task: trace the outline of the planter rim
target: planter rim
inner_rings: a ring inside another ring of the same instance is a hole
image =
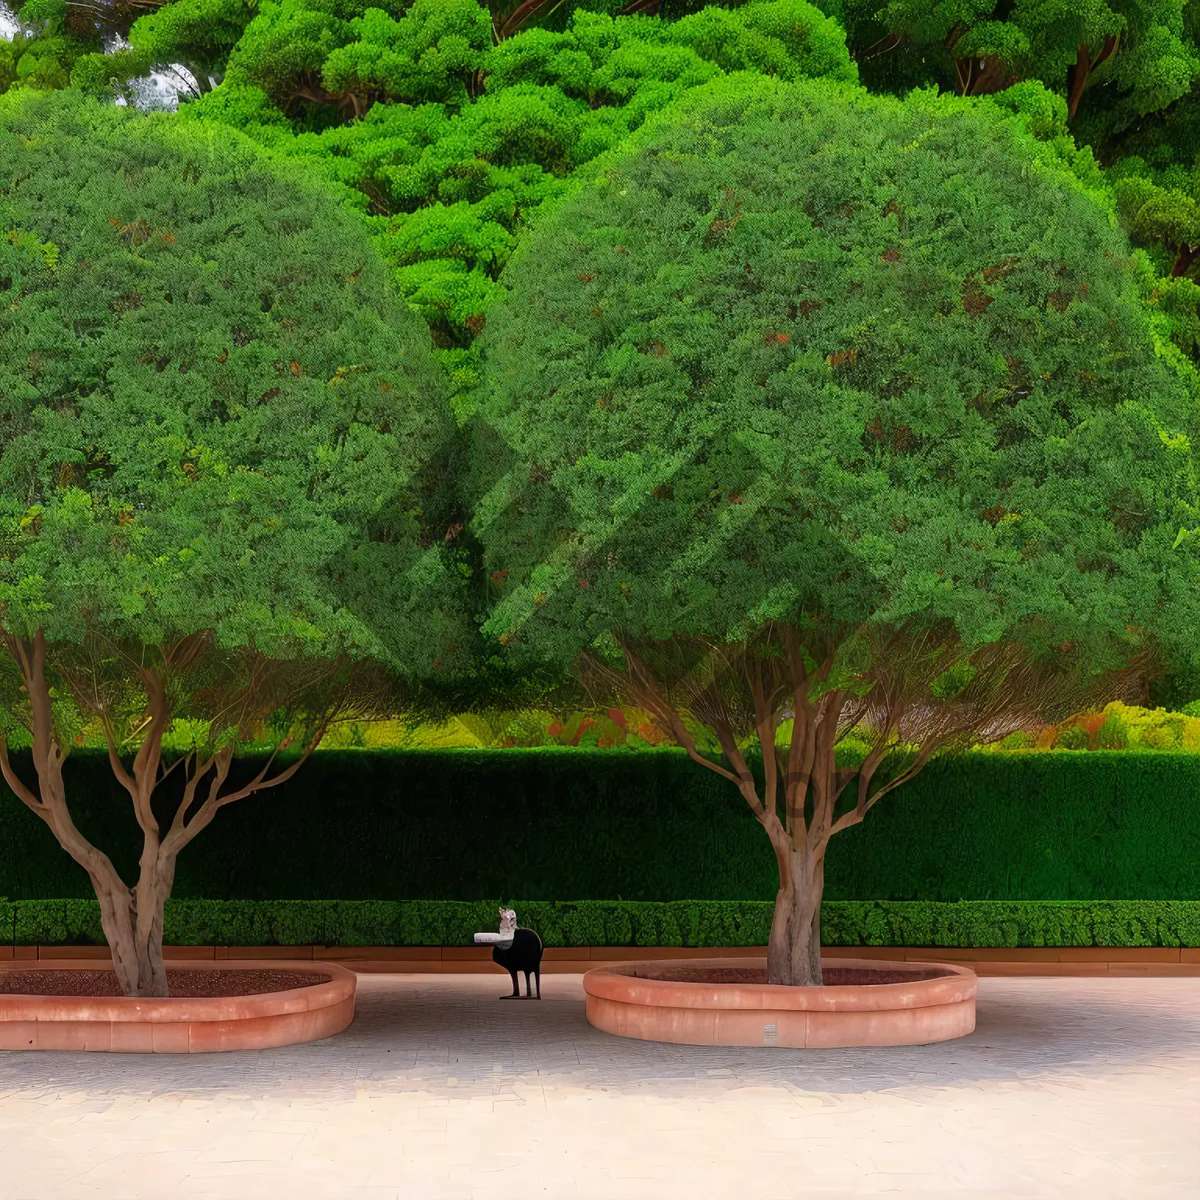
[[[606,964],[588,971],[582,979],[586,995],[599,999],[641,1006],[714,1010],[743,1010],[747,1009],[863,1012],[921,1008],[965,1002],[977,994],[977,977],[970,968],[949,963],[841,958],[822,960],[826,968],[857,968],[915,975],[936,968],[938,977],[881,984],[841,985],[803,987],[763,984],[694,982],[646,978],[636,972],[659,969],[670,971],[716,968],[765,968],[764,957],[674,960]]]
[[[326,981],[302,987],[240,996],[144,998],[72,996],[0,993],[0,1021],[97,1021],[162,1024],[229,1021],[315,1011],[338,1004],[355,996],[357,977],[354,972],[337,964],[307,960],[205,960],[190,962],[169,962],[170,971],[200,970],[237,971],[262,970],[328,976]],[[111,963],[105,960],[38,960],[0,961],[0,971],[111,970]]]

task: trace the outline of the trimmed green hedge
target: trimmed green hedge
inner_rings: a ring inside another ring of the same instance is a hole
[[[1002,947],[1071,946],[1200,946],[1200,901],[1076,902],[938,902],[830,901],[822,905],[823,940],[826,945]],[[217,901],[169,900],[165,911],[165,942],[178,945],[244,945],[436,946],[472,944],[474,932],[496,928],[499,901]],[[773,910],[770,902],[681,901],[669,902],[592,901],[568,902],[515,901],[520,922],[538,931],[547,946],[765,946]],[[14,944],[103,944],[97,903],[71,899],[0,902],[0,930],[11,931]]]
[[[531,900],[773,900],[777,886],[776,866],[767,840],[734,787],[676,752],[551,750],[482,751],[320,751],[286,786],[228,807],[180,857],[174,895],[182,898],[379,900],[410,896],[450,901],[516,894]],[[831,843],[825,868],[828,900],[1200,900],[1200,754],[1098,752],[968,755],[931,766]],[[15,898],[92,896],[87,876],[58,846],[49,830],[0,785],[0,894]],[[134,877],[141,840],[129,803],[102,754],[72,754],[64,771],[73,812],[80,829],[108,852],[128,880]],[[238,772],[256,770],[255,760],[242,760]]]

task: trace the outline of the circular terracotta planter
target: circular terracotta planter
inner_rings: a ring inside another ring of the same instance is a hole
[[[943,964],[847,959],[828,960],[822,963],[826,984],[819,988],[771,986],[754,978],[766,979],[764,958],[661,961],[612,965],[587,971],[583,981],[588,1021],[598,1029],[621,1036],[682,1044],[730,1046],[831,1047],[915,1045],[954,1039],[974,1031],[977,976],[967,968]]]
[[[317,1040],[344,1030],[353,1021],[357,977],[352,971],[328,963],[272,961],[169,963],[169,971],[255,970],[286,971],[324,978],[321,982],[282,991],[223,997],[170,997],[162,999],[0,993],[0,1050],[24,1049],[127,1052],[188,1053],[267,1048]],[[0,963],[0,971],[104,969],[102,963],[36,961]]]

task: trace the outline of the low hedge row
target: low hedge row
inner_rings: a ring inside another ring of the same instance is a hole
[[[1200,901],[962,901],[958,902],[826,901],[822,910],[823,941],[826,945],[988,947],[1089,946],[1123,947],[1168,946],[1200,947]],[[174,945],[458,946],[472,944],[474,932],[496,928],[498,901],[234,901],[177,899],[167,902],[164,942]],[[579,902],[513,901],[521,923],[538,931],[547,946],[761,946],[767,942],[773,904],[761,901]],[[0,937],[17,945],[104,944],[96,901],[71,899],[0,902]]]

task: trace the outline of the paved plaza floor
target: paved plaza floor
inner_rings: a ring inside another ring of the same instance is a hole
[[[243,1200],[792,1200],[813,1197],[970,1197],[1141,1200],[1200,1198],[1200,978],[991,978],[980,980],[977,1031],[965,1040],[927,1047],[850,1050],[729,1049],[667,1046],[610,1037],[586,1025],[579,975],[544,976],[542,1001],[499,1001],[507,976],[364,976],[357,1019],[347,1032],[319,1044],[197,1057],[0,1052],[0,1199],[5,1200],[162,1200],[167,1197]]]

